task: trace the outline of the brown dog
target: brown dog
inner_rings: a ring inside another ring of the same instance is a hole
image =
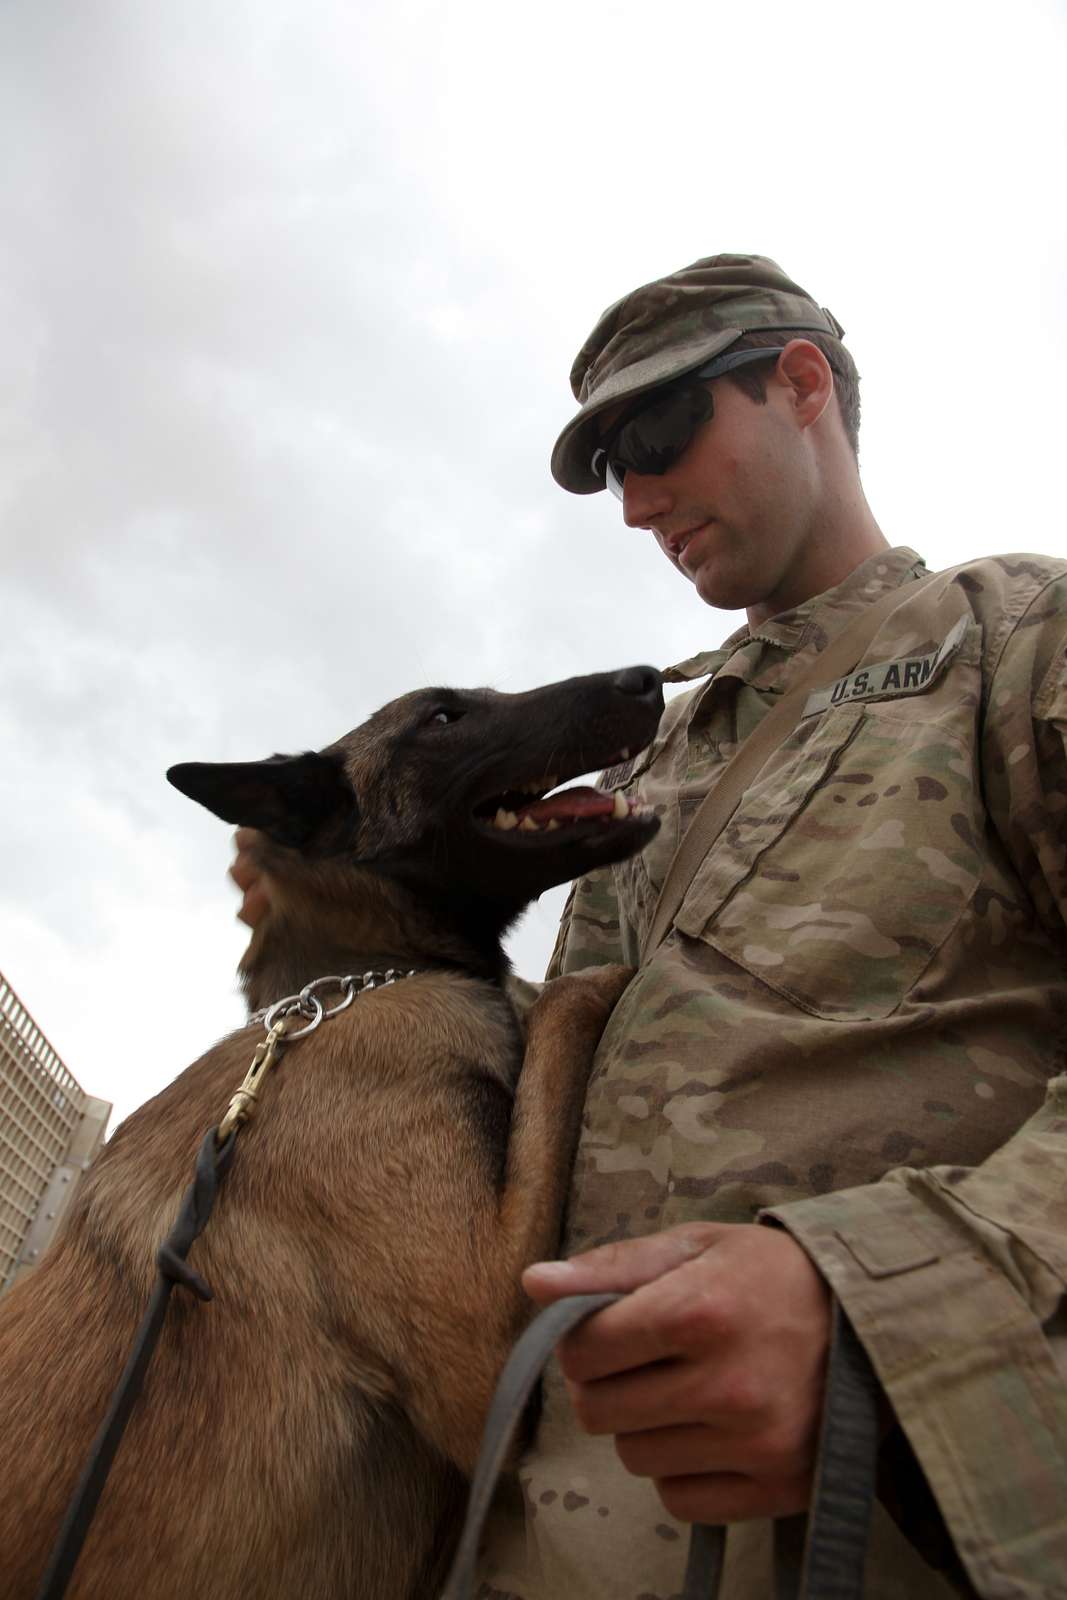
[[[323,753],[244,764],[172,768],[171,781],[228,821],[260,829],[273,909],[259,924],[241,971],[252,1008],[289,996],[318,976],[415,967],[417,975],[365,994],[282,1055],[255,1119],[240,1135],[232,1168],[191,1262],[216,1291],[208,1307],[179,1292],[68,1592],[71,1600],[349,1600],[420,1600],[436,1592],[497,1372],[529,1313],[518,1275],[555,1248],[589,1060],[626,975],[618,967],[550,985],[529,1014],[527,1046],[504,988],[503,930],[541,890],[642,848],[659,824],[588,788],[539,799],[556,781],[624,757],[650,740],[662,705],[658,674],[639,667],[517,695],[426,689],[394,702]],[[150,1292],[156,1247],[172,1222],[204,1132],[219,1120],[265,1030],[251,1024],[222,1041],[122,1125],[95,1165],[62,1234],[38,1270],[0,1302],[0,1409],[5,1460],[0,1499],[0,1588],[8,1600],[30,1600]]]

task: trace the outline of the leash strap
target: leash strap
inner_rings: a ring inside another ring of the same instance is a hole
[[[878,1410],[879,1386],[868,1358],[840,1304],[835,1302],[826,1396],[804,1560],[799,1591],[800,1600],[860,1600],[864,1589],[863,1575],[870,1523],[875,1497],[880,1426]]]
[[[785,741],[801,719],[808,697],[816,690],[830,685],[855,667],[885,621],[939,574],[932,574],[889,592],[863,612],[829,645],[820,653],[808,672],[769,710],[725,767],[696,812],[668,868],[642,948],[641,963],[647,962],[666,936],[696,874],[715,840],[730,820],[745,793],[772,755]]]
[[[862,1600],[868,1533],[875,1498],[879,1433],[879,1386],[865,1352],[840,1305],[835,1300],[823,1414],[810,1512],[774,1520],[774,1600]],[[693,1528],[682,1600],[718,1600],[724,1568],[725,1528],[697,1525]]]
[[[456,1553],[440,1600],[472,1600],[480,1540],[492,1497],[519,1421],[535,1385],[559,1340],[587,1317],[624,1297],[619,1293],[570,1296],[555,1302],[533,1321],[516,1344],[499,1379],[490,1408],[468,1500],[467,1510]],[[713,1600],[718,1591],[724,1544],[724,1529],[699,1526],[693,1528],[682,1600]]]
[[[878,1385],[866,1356],[840,1306],[835,1303],[825,1402],[811,1512],[774,1521],[775,1600],[861,1600],[868,1529],[874,1500],[878,1438]],[[616,1293],[565,1297],[540,1314],[517,1342],[500,1378],[490,1408],[456,1553],[440,1600],[473,1600],[479,1544],[495,1488],[520,1418],[541,1373],[558,1341],[587,1317],[624,1297]],[[697,1524],[692,1529],[681,1600],[718,1600],[724,1569],[726,1528]]]
[[[725,1552],[726,1529],[721,1526],[694,1524],[691,1531],[688,1557],[681,1600],[717,1600],[723,1576]]]
[[[519,1421],[536,1382],[559,1340],[588,1316],[624,1297],[618,1293],[572,1296],[559,1300],[538,1315],[517,1341],[497,1383],[484,1430],[480,1451],[471,1485],[465,1519],[452,1565],[439,1600],[470,1600],[474,1592],[475,1571],[481,1536],[495,1488]]]
[[[171,1294],[176,1284],[188,1289],[203,1301],[212,1299],[212,1291],[202,1277],[186,1263],[188,1252],[210,1217],[220,1182],[230,1167],[236,1142],[235,1130],[219,1148],[216,1141],[217,1129],[212,1127],[199,1148],[194,1179],[186,1191],[176,1221],[157,1251],[158,1277],[132,1349],[68,1508],[35,1600],[61,1600],[78,1559],[109,1472],[156,1348]]]

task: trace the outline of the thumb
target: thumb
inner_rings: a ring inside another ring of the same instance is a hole
[[[537,1305],[546,1306],[567,1295],[612,1291],[629,1292],[683,1265],[717,1242],[726,1225],[704,1223],[681,1226],[642,1238],[612,1242],[566,1260],[534,1263],[522,1275],[523,1289]]]

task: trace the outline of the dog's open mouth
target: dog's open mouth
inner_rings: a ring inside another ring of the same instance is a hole
[[[649,818],[653,809],[635,801],[618,791],[608,792],[592,786],[581,785],[557,790],[560,778],[547,775],[543,780],[525,783],[490,796],[475,807],[474,817],[482,825],[501,832],[529,834],[540,832],[554,832],[590,823],[608,826],[629,820]],[[620,752],[619,760],[627,760],[629,751]]]
[[[479,821],[501,831],[519,830],[523,832],[554,831],[562,827],[595,820],[608,824],[634,817],[651,815],[651,808],[635,802],[620,792],[609,793],[591,786],[576,786],[530,801],[529,794],[521,791],[507,791],[476,808],[475,815]]]

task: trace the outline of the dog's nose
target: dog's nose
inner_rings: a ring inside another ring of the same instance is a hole
[[[654,698],[659,695],[661,688],[661,675],[655,668],[645,665],[624,669],[613,676],[612,685],[621,693],[634,698]]]

